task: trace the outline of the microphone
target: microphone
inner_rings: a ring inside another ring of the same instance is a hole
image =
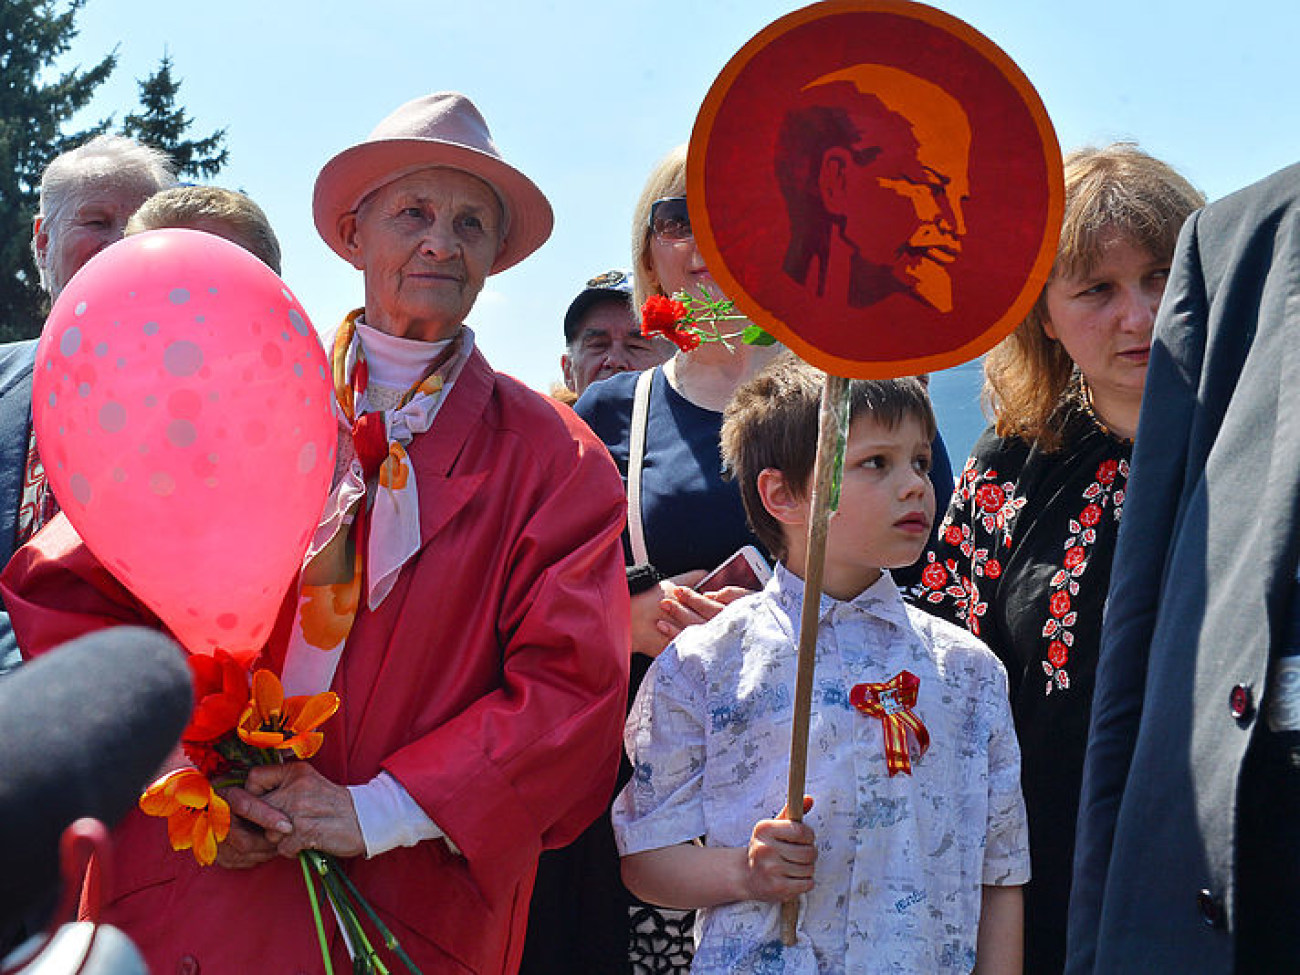
[[[98,631],[65,643],[0,679],[0,924],[17,918],[39,905],[52,903],[59,879],[59,841],[64,828],[80,817],[93,817],[112,827],[130,810],[180,738],[193,706],[192,683],[183,652],[172,639],[155,630],[123,626]]]

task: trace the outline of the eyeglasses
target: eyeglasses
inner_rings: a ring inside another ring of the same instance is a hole
[[[686,197],[666,197],[655,201],[651,206],[649,218],[649,228],[654,237],[663,242],[674,242],[692,239],[693,235]]]

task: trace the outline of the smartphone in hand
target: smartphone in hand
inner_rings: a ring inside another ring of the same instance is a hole
[[[763,557],[753,545],[746,545],[729,557],[692,588],[701,593],[717,591],[730,586],[734,586],[753,591],[761,590],[772,575],[770,568]]]

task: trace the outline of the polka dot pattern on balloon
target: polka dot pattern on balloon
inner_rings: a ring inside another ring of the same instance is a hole
[[[276,275],[236,245],[206,233],[171,230],[134,235],[100,253],[70,282],[50,313],[39,348],[33,389],[34,421],[48,476],[62,507],[91,550],[195,652],[255,650],[265,638],[316,524],[333,472],[337,433],[324,352],[305,312]]]

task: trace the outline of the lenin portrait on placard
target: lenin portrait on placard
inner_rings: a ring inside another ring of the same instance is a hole
[[[991,42],[960,21],[932,8],[883,0],[843,0],[798,10],[758,35],[731,60],[708,94],[692,133],[686,186],[696,243],[723,292],[754,322],[807,360],[838,376],[880,378],[952,367],[986,352],[1027,314],[1051,271],[1063,205],[1060,149],[1042,103],[1019,69]]]
[[[864,64],[821,77],[804,88],[798,103],[786,113],[778,137],[774,167],[789,216],[790,239],[782,266],[784,273],[817,296],[858,308],[872,305],[891,295],[900,293],[945,313],[953,311],[953,284],[947,267],[959,259],[966,230],[963,209],[969,197],[968,164],[971,127],[959,103],[936,85],[909,73],[886,66]]]

